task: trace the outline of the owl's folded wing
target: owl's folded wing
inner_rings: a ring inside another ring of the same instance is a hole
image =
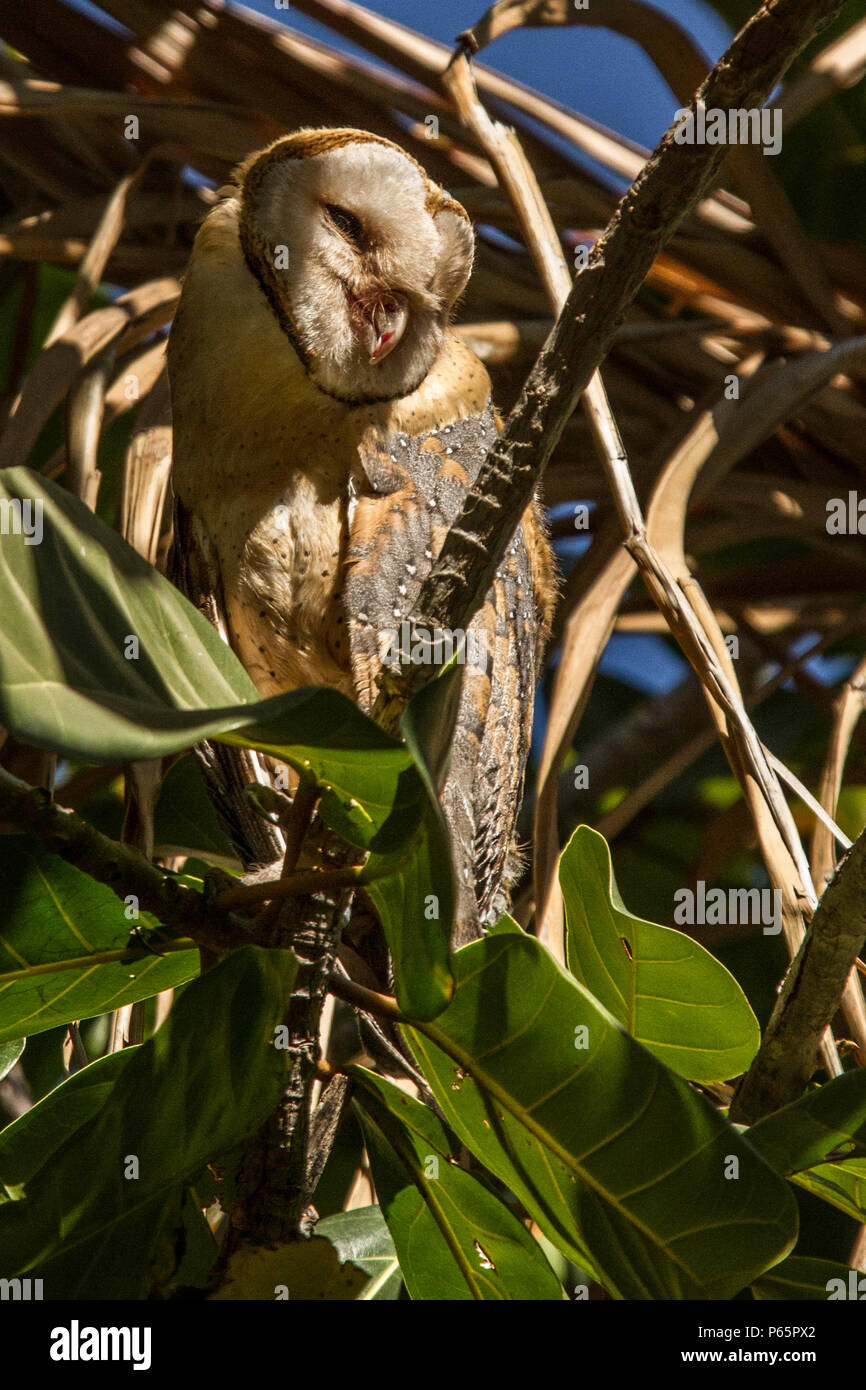
[[[553,585],[550,555],[535,502],[526,512],[484,602],[465,634],[407,629],[406,620],[497,431],[490,405],[484,412],[416,437],[404,434],[367,442],[360,451],[366,488],[356,500],[350,513],[347,576],[344,587],[356,697],[368,709],[377,694],[376,677],[384,661],[417,660],[441,663],[457,651],[465,669],[449,769],[442,800],[451,835],[458,894],[456,945],[479,935],[480,924],[494,919],[508,902],[505,882],[529,746],[534,691],[547,616],[542,593]]]

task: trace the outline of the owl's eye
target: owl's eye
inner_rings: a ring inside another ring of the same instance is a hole
[[[361,249],[365,236],[363,223],[353,212],[338,205],[325,204],[324,209],[329,219],[339,232],[357,247]]]

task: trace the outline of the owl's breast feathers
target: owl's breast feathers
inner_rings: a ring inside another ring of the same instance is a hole
[[[355,406],[331,397],[315,387],[245,266],[237,238],[237,210],[230,201],[211,214],[199,235],[168,349],[175,437],[173,478],[182,536],[207,548],[212,581],[198,581],[193,597],[229,640],[263,696],[313,683],[336,686],[368,709],[376,694],[375,678],[414,602],[496,433],[487,371],[470,350],[450,332],[420,388],[399,399]],[[501,889],[513,835],[529,742],[533,698],[554,595],[553,564],[538,506],[534,502],[525,512],[484,603],[467,631],[467,662],[444,804],[453,835],[459,890],[460,937],[465,939],[504,905]],[[188,557],[177,573],[195,570]]]

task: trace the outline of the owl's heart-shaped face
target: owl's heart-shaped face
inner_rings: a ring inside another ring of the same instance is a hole
[[[365,132],[350,130],[303,131],[280,141],[242,166],[240,235],[245,256],[312,379],[326,393],[347,401],[385,400],[410,393],[420,384],[438,354],[451,312],[470,275],[474,249],[473,229],[463,208],[428,179],[419,165],[400,148]]]

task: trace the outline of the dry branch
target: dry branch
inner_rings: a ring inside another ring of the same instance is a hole
[[[732,1121],[749,1124],[799,1098],[814,1071],[819,1043],[833,1016],[866,937],[866,835],[864,831],[837,868],[818,905],[808,931],[782,989],[757,1054],[736,1095],[730,1114]]]
[[[502,432],[492,448],[418,598],[413,619],[419,626],[465,628],[490,585],[516,526],[581,395],[610,346],[619,323],[655,259],[683,219],[710,187],[725,156],[726,146],[677,145],[671,127],[622,203],[574,284],[565,307]],[[760,107],[800,50],[842,9],[843,0],[768,0],[735,38],[695,96],[709,108],[734,109]],[[418,665],[385,675],[376,713],[386,727],[393,727],[406,699],[433,674]]]

